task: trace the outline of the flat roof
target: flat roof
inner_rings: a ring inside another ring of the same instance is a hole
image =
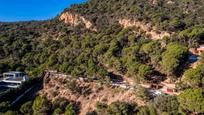
[[[203,44],[198,47],[200,48],[204,48],[204,45]]]
[[[11,72],[6,72],[2,74],[15,74],[19,73],[23,73],[25,72],[13,71],[9,71]]]
[[[9,78],[5,80],[14,81],[23,81],[24,78],[23,77],[20,77],[16,78]]]

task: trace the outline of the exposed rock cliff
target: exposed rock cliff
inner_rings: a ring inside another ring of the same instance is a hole
[[[65,22],[66,23],[67,23],[73,26],[83,25],[88,29],[92,30],[93,31],[97,31],[93,24],[90,22],[92,21],[90,21],[83,16],[77,13],[71,12],[65,12],[61,14],[59,18],[59,20],[64,20]]]
[[[125,28],[130,27],[135,27],[140,29],[145,32],[147,33],[145,34],[147,34],[149,38],[154,40],[157,39],[161,39],[166,36],[168,37],[172,34],[165,31],[157,31],[155,27],[154,27],[149,23],[145,23],[137,20],[131,19],[120,19],[118,20],[120,24],[121,25]]]
[[[106,24],[110,24],[112,21],[112,23],[116,21],[120,23],[119,24],[125,28],[130,27],[135,27],[140,29],[145,32],[148,37],[149,38],[154,40],[159,39],[161,39],[166,36],[168,37],[173,33],[169,33],[165,31],[159,31],[155,28],[157,27],[152,26],[151,23],[145,23],[141,21],[135,20],[137,19],[127,18],[109,17],[108,22],[107,19],[105,17],[101,18],[98,18],[96,22],[95,23],[92,22],[84,16],[78,13],[74,12],[70,10],[65,12],[60,15],[59,20],[61,20],[68,24],[72,25],[73,26],[84,25],[85,28],[90,30],[93,31],[97,31],[97,29],[95,28],[99,27],[95,25],[101,25],[97,23],[102,23],[104,27]],[[104,20],[106,20],[106,23],[104,23]],[[98,20],[101,22],[97,22]]]

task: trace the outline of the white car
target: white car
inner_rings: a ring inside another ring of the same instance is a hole
[[[150,93],[154,96],[162,95],[163,93],[161,91],[157,90],[149,90]]]

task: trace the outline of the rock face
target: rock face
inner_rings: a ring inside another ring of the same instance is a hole
[[[79,14],[71,12],[66,12],[62,14],[59,18],[59,20],[64,21],[66,22],[64,23],[67,23],[73,26],[84,25],[85,27],[86,28],[93,31],[97,31],[93,24],[90,22],[92,21],[90,21],[84,17]]]
[[[146,23],[132,19],[119,19],[118,21],[120,25],[121,25],[125,28],[130,27],[135,27],[140,29],[146,33],[147,36],[148,34],[148,38],[155,40],[157,39],[161,39],[166,36],[168,37],[172,34],[165,31],[157,31],[156,28],[151,26],[151,24],[147,23]]]
[[[130,27],[135,27],[140,29],[145,32],[148,37],[149,38],[153,40],[161,39],[166,36],[168,37],[173,33],[169,33],[165,31],[156,31],[158,30],[154,27],[150,25],[152,24],[148,23],[144,23],[144,22],[133,19],[123,18],[119,19],[116,19],[119,23],[121,25],[125,28]],[[80,14],[70,11],[67,11],[67,12],[61,14],[61,17],[60,15],[59,20],[64,21],[66,23],[71,25],[72,26],[84,25],[85,28],[90,30],[93,31],[97,31],[95,24],[94,24],[89,20]]]

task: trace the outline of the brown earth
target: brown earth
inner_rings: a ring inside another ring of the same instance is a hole
[[[144,22],[133,19],[119,19],[120,26],[121,24],[124,28],[131,27],[136,27],[140,29],[146,33],[147,36],[148,34],[148,38],[152,39],[153,40],[161,39],[165,37],[169,37],[172,33],[169,33],[165,31],[157,31],[156,27],[154,27],[149,23],[144,23]]]
[[[92,30],[93,31],[97,31],[93,24],[90,22],[92,21],[90,21],[83,16],[79,15],[81,14],[70,12],[66,12],[62,14],[61,15],[59,18],[59,20],[65,21],[64,22],[69,24],[73,26],[84,25],[85,25],[86,28]]]
[[[79,102],[81,107],[80,114],[81,115],[85,115],[87,112],[92,111],[96,109],[95,107],[98,101],[99,102],[109,104],[116,101],[120,101],[132,103],[136,103],[141,106],[145,105],[145,102],[142,101],[136,97],[134,91],[130,90],[127,90],[116,87],[104,85],[101,84],[96,82],[88,82],[85,80],[81,78],[76,80],[80,87],[85,87],[89,89],[89,94],[85,95],[81,95],[76,93],[74,93],[68,89],[67,84],[72,78],[70,76],[62,75],[64,74],[50,73],[52,74],[48,73],[45,75],[44,82],[45,80],[44,87],[39,93],[39,95],[46,95],[48,99],[48,100],[53,101],[58,98],[63,98],[67,99],[71,101]]]

